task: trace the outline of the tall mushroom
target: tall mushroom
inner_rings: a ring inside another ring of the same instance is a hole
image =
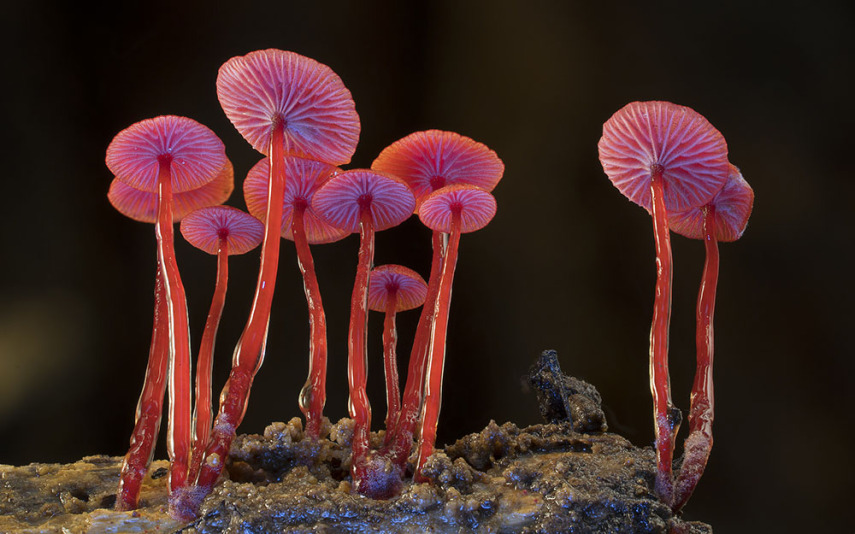
[[[211,206],[194,211],[181,221],[180,230],[185,239],[195,247],[217,257],[217,273],[214,293],[204,329],[197,358],[196,381],[196,401],[194,413],[195,436],[189,477],[192,481],[198,473],[211,430],[212,410],[211,392],[212,368],[216,337],[226,297],[228,282],[228,256],[247,253],[261,243],[264,230],[263,224],[256,218],[238,209],[227,206]]]
[[[632,102],[614,114],[603,126],[603,135],[598,144],[600,160],[605,172],[614,185],[628,198],[652,213],[656,253],[657,277],[653,318],[650,339],[650,382],[653,399],[657,457],[656,493],[664,503],[671,505],[673,501],[672,463],[675,437],[680,423],[680,412],[672,405],[668,369],[668,336],[670,319],[672,268],[668,213],[706,205],[723,186],[728,174],[727,147],[723,136],[702,116],[692,109],[667,102]]]
[[[491,221],[496,212],[496,201],[490,193],[474,186],[458,184],[446,186],[429,195],[419,207],[419,216],[423,223],[434,231],[449,234],[449,239],[440,274],[435,310],[435,319],[431,336],[430,352],[427,362],[418,451],[418,463],[415,477],[417,481],[423,480],[421,472],[426,460],[433,452],[440,407],[446,345],[446,337],[453,279],[457,261],[460,235],[481,229]]]
[[[106,164],[117,178],[136,189],[158,193],[158,214],[155,229],[158,247],[158,261],[163,273],[163,296],[166,301],[169,329],[169,393],[170,397],[167,448],[170,457],[169,486],[171,495],[186,486],[188,465],[191,443],[191,365],[186,300],[174,251],[173,206],[173,194],[198,188],[211,181],[221,172],[227,161],[222,143],[212,131],[192,119],[175,116],[161,116],[139,122],[118,133],[107,148]]]
[[[350,93],[336,74],[328,67],[304,56],[276,49],[267,49],[232,58],[221,66],[217,80],[217,94],[226,115],[241,134],[257,150],[271,158],[267,211],[258,282],[249,318],[234,353],[232,370],[223,391],[209,446],[197,482],[200,491],[186,495],[179,513],[189,517],[195,516],[200,502],[218,480],[237,427],[243,419],[253,379],[263,361],[278,262],[282,206],[285,179],[284,158],[287,154],[303,155],[333,164],[346,164],[354,153],[359,133],[359,119]]]
[[[312,204],[316,212],[328,223],[343,230],[360,233],[360,241],[356,277],[352,294],[348,344],[349,413],[355,424],[352,442],[352,473],[355,491],[378,498],[398,490],[394,483],[400,481],[400,475],[387,472],[390,476],[383,480],[377,466],[369,456],[369,436],[371,425],[371,410],[366,391],[367,375],[366,345],[367,299],[369,274],[373,264],[375,232],[396,226],[413,214],[415,199],[407,184],[395,177],[368,170],[358,169],[344,172],[332,178],[315,193]]]
[[[282,237],[294,241],[297,254],[298,266],[303,276],[305,293],[309,311],[310,339],[310,353],[308,377],[299,397],[299,405],[306,419],[306,435],[314,439],[320,438],[326,394],[327,342],[326,319],[312,254],[309,245],[335,242],[346,237],[350,232],[333,227],[317,217],[310,203],[315,192],[340,169],[337,167],[321,162],[288,155],[285,159],[286,177],[282,213]],[[251,214],[261,219],[266,215],[269,168],[269,157],[258,162],[249,172],[243,184],[245,201]]]
[[[400,265],[389,265],[377,266],[369,273],[368,306],[371,311],[385,312],[383,340],[387,404],[386,429],[386,443],[391,439],[392,429],[396,422],[401,403],[396,351],[397,341],[396,316],[398,312],[413,309],[423,305],[427,294],[427,285],[422,277],[413,270]]]
[[[713,376],[714,334],[713,321],[719,266],[718,242],[733,242],[741,237],[747,225],[753,206],[754,195],[752,189],[743,178],[738,168],[730,164],[728,180],[724,186],[708,204],[702,207],[670,214],[668,219],[673,231],[690,238],[704,240],[706,257],[697,303],[696,322],[697,367],[692,390],[689,417],[689,434],[684,443],[683,461],[675,484],[675,497],[672,509],[679,511],[688,501],[704,471],[713,444],[712,427],[714,413]]]

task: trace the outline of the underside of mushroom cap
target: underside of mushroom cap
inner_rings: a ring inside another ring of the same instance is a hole
[[[436,191],[427,197],[419,209],[418,215],[425,225],[435,231],[447,233],[451,232],[452,224],[452,216],[455,211],[459,212],[460,218],[460,233],[466,233],[476,231],[487,225],[495,215],[497,207],[495,199],[492,194],[474,186],[459,184],[444,187]]]
[[[303,223],[307,241],[311,244],[322,244],[335,242],[347,236],[351,232],[331,226],[318,216],[311,204],[315,192],[335,174],[341,171],[338,167],[318,161],[290,156],[285,158],[285,189],[284,193],[281,234],[283,238],[294,240],[292,225],[295,202],[301,201],[306,203]],[[269,158],[263,158],[249,172],[243,184],[244,197],[249,212],[254,216],[263,220],[267,211],[269,174]]]
[[[346,171],[333,177],[315,193],[312,203],[315,212],[331,225],[353,233],[359,231],[361,203],[369,203],[374,229],[378,231],[397,226],[413,214],[415,199],[409,187],[405,182],[394,176],[365,169],[355,169]]]
[[[268,155],[273,125],[280,120],[284,127],[285,153],[303,156],[337,165],[348,163],[356,149],[360,130],[360,123],[351,94],[337,74],[325,65],[296,53],[274,49],[267,49],[252,52],[244,56],[233,57],[220,67],[217,82],[217,94],[226,115],[243,137],[259,152]]]
[[[215,179],[197,189],[187,191],[173,195],[173,221],[177,223],[192,211],[205,207],[222,204],[229,198],[234,188],[233,167],[230,161],[226,160],[226,164]],[[132,219],[146,223],[155,223],[157,218],[158,196],[157,192],[149,192],[137,190],[116,178],[111,184],[107,195],[110,202],[120,213]]]
[[[158,177],[162,161],[170,161],[172,188],[174,193],[196,189],[216,178],[226,163],[226,157],[223,143],[210,129],[190,118],[168,115],[144,120],[134,124],[118,133],[107,148],[106,163],[111,172],[121,181],[138,190],[157,193]]]
[[[262,242],[264,234],[264,224],[253,216],[236,208],[228,206],[211,206],[194,211],[185,217],[180,226],[180,230],[185,239],[194,246],[215,256],[218,252],[220,238],[225,238],[228,244],[228,255],[243,254],[255,248]]]
[[[603,135],[598,144],[600,160],[605,172],[614,185],[628,198],[649,211],[651,207],[650,181],[655,170],[662,170],[665,203],[667,211],[681,211],[707,204],[725,183],[728,173],[727,146],[723,136],[701,115],[690,108],[667,102],[632,102],[615,113],[603,126]]]
[[[416,272],[406,267],[399,265],[390,264],[376,267],[370,272],[368,294],[368,306],[370,310],[382,312],[386,310],[386,301],[391,291],[395,290],[396,306],[396,312],[404,311],[416,308],[424,304],[427,294],[427,285],[423,278]]]
[[[372,164],[371,169],[397,176],[405,181],[411,187],[419,205],[432,192],[447,185],[462,183],[476,186],[486,191],[492,191],[503,176],[504,165],[495,152],[483,144],[456,133],[438,130],[428,130],[411,134],[397,141],[383,150]]]
[[[722,242],[730,242],[738,240],[745,231],[753,208],[754,194],[752,189],[736,166],[730,164],[728,180],[723,187],[709,203],[714,209],[714,227],[716,240]],[[704,239],[704,207],[699,207],[680,212],[669,213],[669,226],[674,232],[693,239]]]

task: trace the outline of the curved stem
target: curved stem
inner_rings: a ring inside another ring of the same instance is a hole
[[[194,445],[189,480],[194,481],[199,471],[210,433],[212,417],[212,367],[217,333],[226,297],[228,282],[228,240],[224,237],[220,237],[218,243],[216,284],[214,293],[202,337],[197,362],[196,380],[195,431]]]
[[[170,347],[169,374],[169,415],[167,441],[167,449],[170,457],[169,488],[171,493],[187,484],[188,464],[191,444],[192,422],[191,413],[192,407],[190,341],[185,292],[179,273],[174,250],[173,203],[171,168],[171,159],[163,159],[161,163],[158,178],[158,216],[156,224],[156,232],[158,244],[158,258],[164,272],[164,293],[167,303]]]
[[[706,259],[698,299],[696,314],[696,337],[697,365],[691,397],[689,417],[690,432],[685,442],[683,461],[676,484],[674,510],[680,510],[690,498],[705,469],[713,443],[712,428],[714,413],[713,375],[714,335],[713,321],[719,266],[719,253],[715,235],[714,206],[706,206],[704,217],[704,238],[706,253]]]
[[[161,422],[169,359],[168,315],[166,299],[164,293],[163,272],[158,262],[155,289],[155,300],[152,336],[147,367],[143,387],[136,410],[135,426],[130,439],[130,447],[123,461],[115,508],[119,511],[135,510],[138,506],[141,482],[146,474],[152,458]]]
[[[208,493],[219,478],[237,427],[242,420],[246,410],[252,381],[264,358],[270,313],[277,274],[285,177],[284,156],[284,125],[279,121],[274,121],[270,150],[271,158],[267,213],[265,219],[265,231],[261,254],[259,277],[249,318],[233,355],[232,369],[220,397],[220,407],[212,429],[211,436],[197,484],[204,494]],[[195,515],[199,502],[186,502],[190,512]]]
[[[460,213],[453,210],[450,236],[442,267],[435,307],[435,318],[430,345],[430,354],[427,362],[426,377],[424,392],[424,404],[422,409],[417,468],[413,479],[419,482],[424,481],[421,471],[427,459],[434,451],[436,431],[440,409],[446,347],[446,340],[452,285],[457,261],[460,236]]]
[[[387,297],[384,322],[383,344],[384,350],[384,366],[386,385],[387,413],[385,422],[387,430],[384,445],[388,444],[391,439],[390,429],[397,419],[401,404],[396,349],[397,342],[396,319],[396,309],[397,305],[396,290],[392,289]]]
[[[394,464],[403,469],[411,451],[414,433],[421,409],[423,397],[424,378],[435,316],[435,307],[438,291],[443,259],[447,248],[447,234],[435,231],[432,235],[433,253],[426,297],[415,334],[408,366],[408,372],[402,399],[402,404],[396,424],[391,430],[392,436],[388,444],[384,444],[384,453],[389,456]]]
[[[299,400],[300,408],[306,419],[306,435],[313,439],[319,439],[323,420],[323,410],[326,398],[325,388],[327,365],[327,326],[318,281],[316,276],[313,258],[305,232],[304,219],[306,205],[298,202],[294,207],[292,219],[292,232],[297,253],[298,265],[303,277],[305,294],[308,306],[310,331],[310,358],[308,378],[300,393]]]
[[[668,367],[668,343],[671,307],[672,271],[672,258],[661,168],[656,168],[652,174],[651,188],[653,211],[653,222],[656,250],[657,277],[653,318],[650,339],[650,384],[653,398],[657,457],[657,474],[655,488],[660,500],[670,506],[673,501],[673,488],[672,465],[675,437],[679,426],[680,412],[672,405]]]
[[[352,471],[354,482],[354,487],[358,492],[360,483],[358,472],[368,453],[371,422],[371,410],[366,390],[367,378],[367,342],[366,337],[368,280],[374,257],[374,232],[370,209],[364,206],[360,213],[360,244],[356,277],[352,294],[348,349],[349,414],[355,423],[352,445]]]

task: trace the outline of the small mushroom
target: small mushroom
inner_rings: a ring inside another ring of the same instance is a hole
[[[228,282],[228,256],[244,254],[258,246],[263,238],[264,226],[258,219],[236,208],[225,206],[211,206],[191,212],[181,223],[180,230],[185,239],[195,247],[217,257],[217,273],[214,293],[203,333],[197,358],[194,421],[195,432],[189,479],[194,480],[199,471],[210,433],[212,416],[212,367],[216,336],[226,297]]]
[[[373,268],[369,276],[368,306],[371,311],[385,312],[383,340],[384,352],[384,366],[386,382],[387,409],[385,438],[387,442],[391,439],[392,429],[396,422],[401,403],[396,350],[397,340],[396,317],[397,312],[414,309],[424,304],[427,293],[427,285],[422,277],[411,269],[398,265],[384,265]]]

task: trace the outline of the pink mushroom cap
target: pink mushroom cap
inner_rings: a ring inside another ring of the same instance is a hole
[[[424,304],[427,294],[427,285],[423,278],[416,272],[404,266],[391,264],[376,267],[370,272],[368,294],[368,306],[370,310],[384,312],[386,308],[386,301],[391,292],[395,291],[396,311],[404,311],[416,308]]]
[[[432,230],[447,233],[451,232],[452,216],[456,210],[460,215],[460,233],[466,233],[476,231],[487,225],[495,215],[497,207],[495,199],[492,194],[477,187],[463,184],[456,184],[447,186],[437,190],[426,198],[419,209],[418,215],[422,222]]]
[[[362,202],[370,202],[370,211],[375,231],[379,231],[396,226],[413,214],[415,199],[410,189],[405,182],[394,176],[365,169],[356,169],[346,171],[333,177],[315,193],[312,202],[315,212],[331,225],[349,232],[358,232],[360,227],[360,211]]]
[[[730,242],[738,240],[745,231],[753,208],[754,194],[752,189],[736,166],[729,164],[730,171],[728,179],[724,186],[709,203],[714,209],[714,221],[715,237],[717,241]],[[686,237],[697,239],[704,239],[704,213],[703,206],[680,212],[669,213],[669,224],[672,230]]]
[[[262,242],[264,234],[264,224],[253,216],[236,208],[228,206],[209,206],[195,211],[186,216],[182,222],[180,228],[181,233],[189,243],[203,251],[213,255],[218,253],[220,239],[225,238],[228,244],[228,255],[243,254],[255,248]]]
[[[156,193],[161,161],[170,161],[173,194],[199,188],[217,177],[227,161],[223,143],[210,129],[190,118],[168,115],[144,120],[134,124],[118,133],[107,147],[106,163],[111,172],[121,181],[138,190]]]
[[[346,237],[350,232],[331,226],[318,216],[311,204],[315,192],[335,174],[341,172],[339,168],[326,163],[288,155],[285,159],[285,175],[286,173],[281,233],[282,237],[293,241],[292,222],[295,202],[305,202],[304,225],[307,241],[311,244],[331,243]],[[267,211],[268,190],[270,165],[269,158],[264,158],[252,167],[243,183],[244,198],[249,212],[256,217],[263,220]]]
[[[228,199],[234,188],[233,166],[227,159],[226,164],[215,179],[197,189],[174,194],[173,221],[178,222],[189,213],[203,207],[221,204]],[[135,189],[116,178],[111,184],[108,193],[108,200],[121,214],[138,221],[148,223],[155,223],[157,218],[158,194]]]
[[[231,58],[220,67],[217,82],[217,94],[226,115],[243,137],[259,152],[268,155],[273,125],[281,120],[285,127],[285,152],[335,164],[348,163],[356,149],[360,130],[360,123],[351,94],[337,74],[325,65],[296,53],[274,49],[266,49]]]
[[[428,130],[411,134],[395,142],[383,150],[371,165],[371,169],[397,176],[405,181],[411,188],[419,204],[433,191],[447,185],[462,183],[476,186],[486,191],[492,191],[503,176],[504,165],[495,152],[483,144],[456,133],[438,130]]]
[[[728,173],[727,146],[723,136],[701,115],[690,108],[667,102],[632,102],[616,112],[603,126],[603,134],[598,144],[600,160],[605,172],[614,185],[630,200],[650,211],[651,207],[650,183],[655,168],[662,168],[665,207],[669,211],[681,211],[707,204],[725,183]]]

